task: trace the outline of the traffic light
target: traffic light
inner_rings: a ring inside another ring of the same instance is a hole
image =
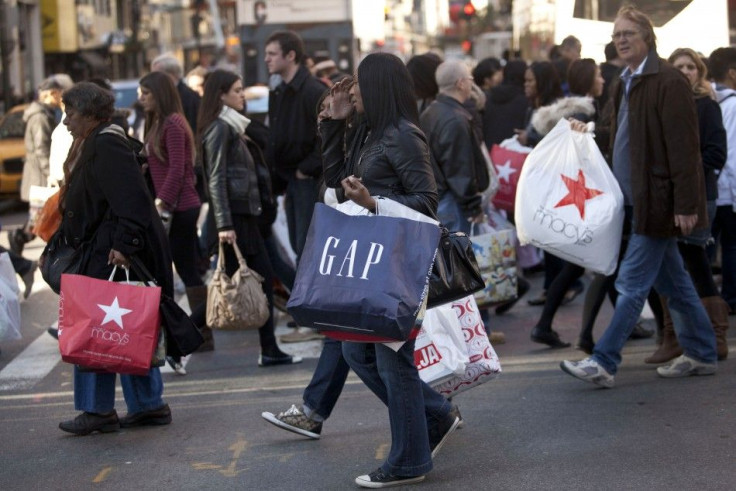
[[[464,54],[468,55],[472,55],[473,44],[472,41],[466,39],[466,40],[462,41],[461,46],[462,49]]]
[[[471,1],[466,1],[462,8],[462,17],[466,20],[470,20],[475,16],[476,12],[476,10],[474,6]]]

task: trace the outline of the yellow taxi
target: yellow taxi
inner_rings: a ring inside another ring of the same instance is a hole
[[[25,125],[22,114],[29,104],[22,104],[11,108],[0,120],[0,195],[18,195],[22,176],[25,151],[24,139]]]

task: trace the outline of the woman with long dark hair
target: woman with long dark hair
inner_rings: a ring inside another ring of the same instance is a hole
[[[206,289],[197,269],[197,262],[199,257],[198,246],[197,225],[201,204],[195,188],[196,180],[194,172],[194,141],[191,129],[183,113],[181,100],[171,77],[162,72],[155,71],[144,76],[140,81],[139,101],[145,111],[145,147],[148,160],[148,168],[154,188],[156,208],[168,231],[171,253],[176,270],[185,286],[190,308],[193,311],[206,301]],[[186,374],[179,357],[168,357],[168,361],[176,373]]]
[[[205,188],[209,197],[211,220],[216,226],[217,237],[211,237],[208,243],[215,248],[217,241],[230,244],[237,243],[246,260],[248,266],[264,278],[262,286],[267,297],[271,314],[266,322],[259,330],[261,352],[258,362],[259,366],[267,366],[298,363],[302,361],[301,357],[292,356],[281,351],[276,342],[273,319],[273,273],[259,228],[258,217],[262,211],[262,200],[271,200],[270,177],[266,168],[259,168],[248,148],[243,135],[250,120],[241,114],[246,102],[241,78],[235,73],[222,69],[213,71],[207,78],[197,123],[198,131],[197,140],[204,168]],[[226,247],[226,274],[231,275],[238,269],[238,261],[232,248]]]
[[[320,121],[326,186],[344,189],[345,197],[366,208],[375,211],[376,203],[373,196],[384,196],[430,216],[436,215],[438,199],[427,143],[418,125],[418,113],[409,73],[404,65],[396,56],[386,53],[374,53],[366,57],[358,67],[356,80],[351,88],[339,83],[333,88],[330,115]],[[443,397],[421,380],[414,362],[414,340],[408,340],[397,352],[383,344],[343,342],[343,353],[348,364],[370,389],[388,406],[392,438],[392,444],[387,459],[376,471],[355,478],[359,486],[373,488],[420,482],[432,467],[432,457],[460,422],[459,412]],[[353,112],[364,115],[365,123],[358,127],[351,141],[345,146],[345,121]]]

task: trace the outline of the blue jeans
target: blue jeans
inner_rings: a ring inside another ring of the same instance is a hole
[[[676,238],[655,238],[632,233],[614,286],[619,294],[611,323],[594,347],[593,359],[614,375],[621,360],[621,350],[635,326],[652,285],[660,295],[669,298],[669,308],[678,340],[685,354],[701,362],[716,363],[715,335],[708,316],[700,301],[691,279],[684,267],[682,258],[678,251]]]
[[[392,440],[391,448],[388,457],[380,468],[386,473],[401,476],[415,476],[424,475],[432,469],[428,432],[428,428],[433,428],[447,417],[452,406],[446,399],[421,380],[414,362],[414,340],[409,340],[397,352],[382,344],[343,342],[343,354],[348,364],[371,391],[388,406]]]
[[[314,208],[319,196],[319,189],[318,180],[314,179],[298,179],[293,175],[290,179],[287,186],[285,197],[285,211],[291,246],[297,257],[297,261],[301,256],[305,243]]]
[[[76,365],[74,371],[74,401],[76,410],[94,413],[108,413],[114,409],[115,397],[115,386],[116,374],[110,373],[81,372]],[[121,384],[128,411],[131,414],[160,408],[165,404],[162,398],[163,386],[159,368],[151,368],[148,376],[120,375]]]
[[[303,395],[303,401],[306,408],[307,415],[318,420],[323,420],[329,417],[341,393],[350,369],[342,354],[342,342],[329,338],[325,338],[323,348],[316,368],[310,383],[305,389]],[[313,412],[317,414],[319,418],[314,418]]]
[[[722,281],[721,296],[728,304],[731,309],[736,309],[736,215],[731,206],[718,206],[716,212],[716,216],[713,222],[712,229],[712,234],[715,239],[717,244],[720,240],[722,257]],[[715,246],[711,252],[711,260],[714,253]]]
[[[452,232],[457,231],[463,232],[469,236],[471,232],[471,224],[463,214],[462,209],[451,192],[447,191],[442,195],[439,201],[437,213],[438,218],[442,225]]]

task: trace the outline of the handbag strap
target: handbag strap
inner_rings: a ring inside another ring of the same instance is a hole
[[[108,281],[113,281],[118,266],[114,265],[113,269],[108,279]],[[125,267],[121,268],[125,270],[125,273],[126,279],[125,283],[130,283],[129,270],[129,269]]]
[[[240,268],[244,271],[248,269],[247,263],[238,246],[236,242],[232,242],[230,245],[233,247],[235,254],[239,264]],[[225,271],[225,252],[224,248],[225,242],[219,242],[219,250],[217,268],[220,271]]]
[[[145,265],[139,257],[134,255],[129,256],[130,267],[138,278],[145,282],[150,286],[158,286],[158,284],[154,277],[146,267]],[[126,274],[129,272],[126,268]]]

